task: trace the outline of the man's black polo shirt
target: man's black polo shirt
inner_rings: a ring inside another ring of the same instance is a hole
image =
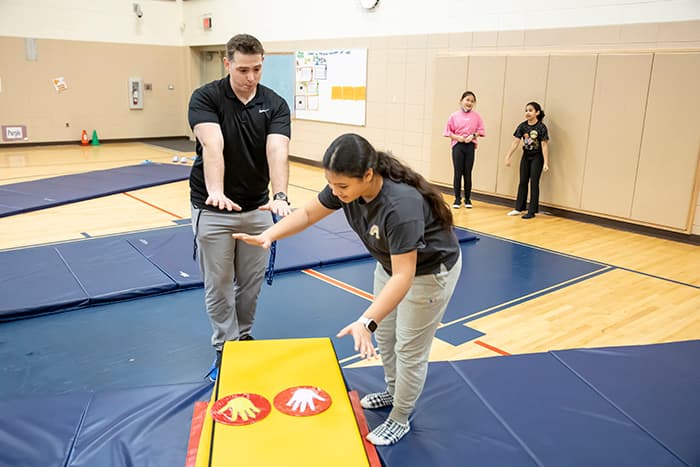
[[[290,112],[287,103],[271,89],[259,84],[255,96],[246,106],[233,94],[228,75],[224,78],[207,84],[195,90],[190,99],[188,117],[191,128],[200,123],[208,122],[220,124],[224,140],[224,192],[227,197],[241,206],[244,211],[254,210],[269,200],[269,168],[266,155],[266,142],[268,134],[279,134],[290,137],[291,131]],[[197,157],[193,165],[190,177],[191,201],[195,207],[217,209],[204,205],[208,196],[204,179],[202,152],[202,146],[197,139],[196,144]]]

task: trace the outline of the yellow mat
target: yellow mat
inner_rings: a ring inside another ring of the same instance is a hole
[[[221,370],[208,407],[197,455],[197,467],[220,467],[246,465],[261,467],[328,466],[349,467],[370,466],[334,350],[329,338],[228,342],[224,346]]]

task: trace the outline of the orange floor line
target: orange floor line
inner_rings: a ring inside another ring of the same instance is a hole
[[[183,217],[168,211],[148,202],[133,195],[127,192],[122,193],[122,194],[140,202],[169,215],[174,217],[178,219],[183,219]]]
[[[511,354],[505,351],[485,343],[479,340],[475,340],[474,343],[494,352],[498,353],[505,356],[511,355]]]
[[[311,269],[306,269],[301,271],[306,274],[321,280],[327,283],[342,289],[353,294],[362,297],[372,302],[374,298],[373,295],[355,287],[348,284],[316,271]]]

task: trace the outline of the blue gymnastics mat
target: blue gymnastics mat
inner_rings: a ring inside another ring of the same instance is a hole
[[[700,466],[700,400],[695,393],[700,381],[700,340],[665,344],[565,351],[430,364],[426,386],[411,417],[411,431],[396,445],[377,448],[385,467],[542,466],[573,467],[608,466],[625,467]],[[0,399],[0,466],[24,467],[67,466],[184,465],[194,403],[209,399],[211,386],[199,382],[92,393],[81,392],[41,398]],[[364,394],[384,389],[382,367],[343,369],[348,388]],[[364,411],[371,428],[383,422],[389,410]]]
[[[38,467],[59,466],[66,467],[180,466],[184,465],[194,402],[208,400],[211,390],[211,384],[194,383],[147,387],[95,393],[76,393],[39,399],[14,399],[0,401],[0,467]]]
[[[176,291],[201,286],[202,281],[197,262],[193,258],[193,233],[190,225],[115,236],[94,238],[48,246],[33,247],[0,252],[0,321],[16,319],[104,303]],[[322,224],[315,225],[297,235],[282,240],[278,243],[275,272],[292,271],[368,257],[368,253],[359,239],[349,228],[342,212],[337,212],[325,219]],[[456,229],[460,241],[476,240],[475,236],[467,231]]]
[[[696,395],[700,382],[700,340],[656,345],[558,351],[546,353],[450,362],[431,363],[425,388],[410,419],[411,430],[402,441],[393,446],[377,448],[385,466],[426,466],[459,467],[470,465],[501,467],[506,466],[614,466],[619,467],[700,466],[700,398]],[[385,389],[381,367],[359,369],[343,369],[348,385],[362,394]],[[383,422],[389,411],[365,411],[371,429]]]
[[[173,164],[150,163],[49,178],[0,186],[0,217],[4,217],[109,195],[188,179],[191,167]]]

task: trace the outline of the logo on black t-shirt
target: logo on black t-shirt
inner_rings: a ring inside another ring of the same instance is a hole
[[[374,236],[378,241],[380,238],[379,233],[379,229],[377,225],[375,224],[373,225],[372,225],[369,231],[369,235],[372,236]]]
[[[539,147],[539,143],[537,139],[538,135],[537,131],[533,129],[528,133],[523,134],[523,144],[525,148],[530,151],[537,150]]]

